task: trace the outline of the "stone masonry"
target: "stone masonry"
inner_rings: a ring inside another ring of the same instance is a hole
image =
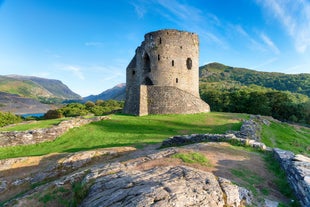
[[[123,113],[136,115],[159,114],[183,114],[205,112],[210,112],[210,106],[201,100],[199,94],[199,42],[198,35],[193,33],[175,30],[158,30],[160,31],[151,32],[145,35],[145,39],[137,49],[135,55],[129,64],[126,71],[126,99]]]

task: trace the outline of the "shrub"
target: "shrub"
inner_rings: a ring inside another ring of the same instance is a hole
[[[22,121],[21,117],[13,114],[9,112],[0,112],[0,127],[1,127],[11,124],[17,123]]]
[[[46,111],[48,112],[44,114],[44,119],[54,119],[61,118],[63,116],[61,112],[57,110],[48,110],[50,111]]]

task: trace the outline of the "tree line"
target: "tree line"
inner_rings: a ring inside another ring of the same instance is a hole
[[[97,100],[96,102],[88,101],[85,103],[70,103],[66,105],[65,106],[55,110],[49,110],[44,116],[45,119],[51,119],[65,117],[72,117],[90,115],[100,116],[115,112],[123,108],[125,102],[121,101],[111,100],[103,101],[105,100]]]
[[[258,114],[273,117],[280,120],[285,121],[298,122],[310,125],[310,99],[306,96],[264,88],[263,87],[255,86],[247,87],[249,86],[227,87],[222,86],[219,89],[219,85],[224,85],[224,83],[217,83],[216,85],[206,84],[202,85],[200,91],[201,98],[210,105],[212,111],[241,113]]]

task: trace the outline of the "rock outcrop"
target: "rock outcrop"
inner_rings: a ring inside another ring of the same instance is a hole
[[[210,206],[214,207],[231,206],[240,206],[243,201],[251,203],[249,191],[233,184],[229,181],[224,179],[219,179],[211,173],[201,171],[185,166],[178,166],[174,167],[158,167],[144,171],[130,170],[124,170],[114,174],[104,176],[99,179],[96,179],[95,183],[91,188],[89,194],[83,202],[81,206],[133,206],[159,206],[163,207],[174,206]]]
[[[36,203],[40,207],[38,200],[46,195],[50,192],[67,193],[66,188],[74,183],[79,182],[84,186],[88,186],[87,195],[82,201],[81,206],[211,206],[218,207],[230,206],[237,207],[246,204],[251,204],[252,196],[250,192],[244,188],[238,186],[226,179],[215,176],[213,173],[200,170],[187,166],[158,166],[153,168],[145,169],[138,168],[141,164],[152,161],[171,156],[180,150],[176,148],[169,148],[142,156],[134,157],[121,162],[120,161],[108,162],[85,168],[71,174],[66,175],[54,181],[31,190],[27,193],[4,204],[4,206],[24,206]],[[66,165],[65,163],[71,163],[71,157],[77,157],[77,153],[64,159],[62,163],[67,169],[73,164]],[[62,191],[54,190],[59,188],[63,189]],[[82,153],[78,153],[83,157]]]

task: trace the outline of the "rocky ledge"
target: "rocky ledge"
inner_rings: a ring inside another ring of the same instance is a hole
[[[87,190],[87,194],[81,201],[80,206],[205,206],[220,207],[229,206],[236,207],[251,204],[252,196],[247,189],[237,186],[227,179],[215,176],[213,173],[204,171],[187,166],[182,165],[176,166],[171,165],[167,166],[163,166],[159,165],[148,169],[143,169],[139,167],[145,163],[166,158],[176,153],[181,149],[175,148],[169,148],[169,149],[148,151],[143,155],[125,155],[126,160],[119,160],[110,162],[106,162],[85,168],[59,178],[53,181],[30,190],[21,196],[3,204],[5,206],[23,206],[32,205],[41,206],[45,205],[41,200],[51,194],[65,197],[69,192],[68,187],[80,182]],[[75,159],[79,156],[85,157],[84,152],[74,154]],[[97,154],[88,152],[88,155]]]

